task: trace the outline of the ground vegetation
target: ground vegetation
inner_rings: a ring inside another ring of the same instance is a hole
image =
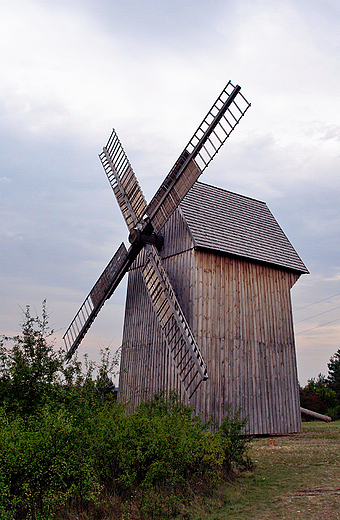
[[[128,403],[118,403],[112,378],[118,362],[107,349],[102,351],[102,358],[98,367],[86,357],[82,365],[76,357],[65,364],[65,351],[55,348],[53,333],[49,328],[45,302],[40,316],[33,316],[28,306],[24,312],[21,333],[13,337],[2,336],[0,343],[0,518],[4,520],[115,519],[171,518],[180,514],[192,496],[211,492],[219,484],[231,478],[234,472],[250,469],[249,438],[243,434],[247,422],[228,412],[221,428],[216,428],[211,422],[205,423],[193,416],[191,408],[183,404],[175,394],[160,393],[131,411]]]

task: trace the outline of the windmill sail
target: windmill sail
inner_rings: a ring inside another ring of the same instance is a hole
[[[217,153],[250,105],[240,92],[240,87],[229,82],[204,119],[149,204],[147,204],[134,172],[114,129],[106,146],[99,156],[130,232],[130,240],[132,244],[129,250],[122,244],[100,277],[81,307],[64,336],[68,359],[72,356],[106,300],[109,298],[144,246],[147,252],[147,262],[142,268],[143,277],[162,330],[185,390],[190,398],[201,382],[207,379],[207,369],[197,344],[183,313],[157,251],[153,244],[161,243],[155,235],[159,232],[201,174]]]
[[[166,340],[169,349],[181,380],[187,394],[190,399],[200,383],[208,378],[207,369],[204,361],[194,337],[182,311],[169,279],[163,267],[159,256],[155,247],[147,244],[147,261],[142,270],[143,277],[150,297]]]
[[[103,151],[99,156],[106,174],[112,187],[125,220],[130,231],[134,228],[144,215],[147,204],[140,186],[129,161],[114,129],[113,130],[106,146]]]
[[[226,86],[196,131],[172,169],[158,190],[145,211],[151,221],[156,232],[160,230],[198,178],[207,167],[250,106],[240,91],[240,87],[229,82]]]
[[[79,310],[63,337],[67,351],[66,359],[70,359],[84,337],[87,331],[98,314],[105,301],[111,296],[113,292],[132,263],[130,256],[131,248],[128,252],[123,242],[122,243],[85,300]]]

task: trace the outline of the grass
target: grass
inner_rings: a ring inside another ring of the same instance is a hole
[[[235,520],[270,520],[274,519],[287,520],[340,519],[340,421],[329,423],[313,422],[303,423],[303,432],[297,435],[255,439],[252,446],[251,455],[256,467],[253,471],[239,475],[234,482],[223,486],[210,497],[197,499],[187,508],[188,517],[193,520],[222,520],[231,518]],[[271,446],[271,441],[276,443]]]

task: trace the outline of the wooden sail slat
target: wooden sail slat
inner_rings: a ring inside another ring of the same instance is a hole
[[[156,232],[160,230],[201,174],[212,160],[250,106],[240,91],[240,87],[228,83],[207,114],[155,195],[146,209],[146,213],[150,219]],[[230,130],[224,129],[227,124]]]
[[[108,297],[110,297],[112,293],[119,283],[133,261],[123,242],[103,272],[80,308],[63,337],[67,352],[67,359],[69,359],[75,352],[98,313]]]
[[[115,131],[113,130],[106,147],[103,148],[103,152],[99,156],[108,179],[113,190],[129,230],[131,231],[137,224],[143,218],[147,204],[135,174]]]
[[[142,275],[162,330],[166,339],[167,344],[181,380],[189,399],[201,381],[208,379],[206,366],[194,337],[186,320],[174,292],[169,279],[162,265],[156,249],[152,245],[147,245],[147,260],[145,264],[142,268]]]
[[[161,205],[158,208],[151,219],[155,231],[160,231],[171,215],[201,174],[201,170],[196,165],[195,161],[191,161],[187,166],[186,169],[181,176],[172,187],[171,191],[167,193],[165,188],[162,192],[164,191],[164,196],[160,191],[160,198],[164,198]]]

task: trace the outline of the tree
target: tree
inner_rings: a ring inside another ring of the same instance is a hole
[[[337,396],[335,391],[328,385],[328,381],[326,377],[320,373],[316,379],[312,378],[308,380],[307,384],[304,388],[300,388],[300,402],[302,407],[316,412],[330,416],[333,420],[337,419],[339,415],[339,409]]]
[[[54,332],[48,327],[48,317],[46,307],[46,300],[42,305],[42,316],[31,316],[30,306],[26,306],[26,310],[23,313],[24,319],[21,325],[22,333],[13,337],[1,336],[0,341],[0,401],[10,410],[16,409],[24,414],[31,413],[46,399],[47,395],[59,382],[63,364],[63,350],[55,351],[54,342],[51,338]]]
[[[328,365],[328,369],[329,373],[328,375],[327,382],[329,387],[336,392],[339,403],[340,405],[340,348],[330,359]]]
[[[116,390],[112,378],[115,374],[119,361],[119,355],[120,351],[112,355],[109,348],[101,349],[101,362],[98,366],[85,355],[85,369],[83,373],[81,362],[74,355],[68,363],[65,362],[65,353],[63,349],[55,350],[55,344],[54,331],[49,327],[46,301],[43,301],[41,316],[32,316],[29,304],[23,312],[23,321],[21,325],[21,334],[14,336],[0,336],[0,406],[5,406],[6,410],[22,416],[30,414],[41,408],[48,401],[66,401],[70,403],[84,398],[87,402],[102,404],[103,400],[116,397]],[[93,379],[94,371],[97,371],[97,378]]]

